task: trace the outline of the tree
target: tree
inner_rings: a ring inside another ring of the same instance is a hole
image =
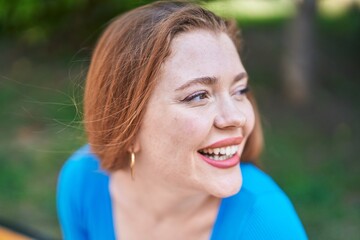
[[[315,55],[314,53],[315,49],[315,34],[314,27],[316,12],[316,0],[299,0],[297,3],[297,12],[295,17],[288,24],[285,31],[286,45],[283,58],[283,80],[285,92],[291,102],[298,104],[304,104],[311,99],[311,90],[314,85],[315,77],[315,68],[314,66],[316,63],[314,59]]]

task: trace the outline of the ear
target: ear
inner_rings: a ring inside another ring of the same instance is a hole
[[[132,152],[136,153],[140,151],[140,144],[137,138],[135,140],[130,146],[127,150],[130,154]]]

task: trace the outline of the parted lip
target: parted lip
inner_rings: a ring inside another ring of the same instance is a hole
[[[219,148],[234,145],[240,145],[242,143],[243,139],[243,137],[235,137],[233,138],[229,138],[218,141],[210,145],[203,148],[201,149],[214,148]]]
[[[199,153],[200,158],[202,159],[209,164],[213,166],[221,169],[225,169],[233,167],[237,165],[240,161],[240,159],[238,154],[234,154],[233,156],[226,160],[222,160],[220,161],[214,160]]]

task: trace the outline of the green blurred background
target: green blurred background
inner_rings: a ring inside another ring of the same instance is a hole
[[[263,167],[288,194],[299,214],[311,239],[357,239],[360,235],[360,162],[355,154],[360,145],[360,20],[360,0],[322,0],[317,1],[267,0],[227,0],[202,2],[209,8],[226,17],[236,18],[242,30],[243,40],[242,60],[250,75],[252,89],[256,95],[262,116],[266,145],[262,159]],[[55,198],[57,175],[62,164],[73,151],[86,142],[81,123],[83,86],[94,43],[110,19],[122,12],[151,1],[117,0],[0,0],[0,224],[16,226],[34,234],[40,238],[61,239],[57,218]]]

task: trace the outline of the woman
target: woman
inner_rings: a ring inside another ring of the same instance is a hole
[[[61,226],[65,239],[272,239],[306,239],[306,234],[296,213],[287,197],[269,177],[255,166],[262,144],[262,135],[254,100],[249,93],[247,74],[238,55],[239,39],[234,24],[225,22],[214,14],[190,3],[180,2],[157,2],[131,11],[114,20],[102,35],[93,55],[86,83],[84,102],[85,112],[84,120],[89,143],[70,158],[61,171],[58,190],[58,208]]]

